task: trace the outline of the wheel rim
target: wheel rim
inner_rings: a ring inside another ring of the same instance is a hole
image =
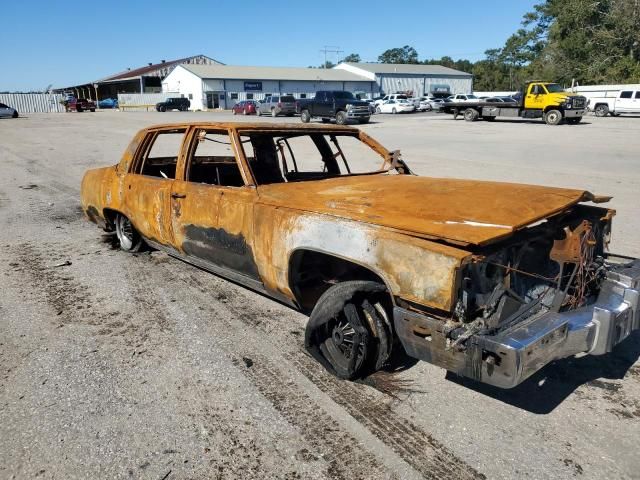
[[[129,219],[123,216],[119,216],[117,226],[117,235],[121,245],[124,250],[128,250],[133,247],[134,237],[134,232],[133,227]]]
[[[333,362],[341,367],[346,368],[351,361],[356,332],[353,326],[348,320],[342,311],[338,316],[327,323],[327,338],[325,345],[327,352],[332,358]],[[355,369],[358,370],[362,365],[366,356],[366,344],[363,337],[357,346],[356,351]]]
[[[604,107],[598,107],[596,110],[596,115],[598,116],[602,116],[606,115],[606,111]]]
[[[376,113],[381,113],[381,109],[380,107],[376,107]]]
[[[396,114],[397,112],[397,111],[394,107],[392,110],[392,114]]]
[[[552,112],[548,114],[548,119],[549,123],[556,123],[558,120],[558,115],[554,112]]]

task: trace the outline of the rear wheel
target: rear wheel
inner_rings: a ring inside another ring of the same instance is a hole
[[[345,112],[344,111],[340,111],[338,113],[337,111],[335,118],[336,120],[336,124],[341,125],[345,125],[347,121],[347,116]]]
[[[381,108],[380,106],[376,106],[376,113],[380,114],[382,111],[381,112]]]
[[[272,107],[271,112],[271,116],[273,117],[277,117],[277,113],[274,107],[273,109]]]
[[[135,229],[128,218],[121,214],[117,214],[115,221],[116,234],[120,244],[120,248],[124,251],[134,253],[140,251],[144,245],[143,239]]]
[[[397,111],[395,107],[393,107],[391,113],[393,114],[397,114]]]
[[[384,285],[373,281],[345,281],[332,286],[319,299],[311,314],[305,333],[305,347],[329,372],[340,378],[351,380],[363,377],[381,368],[390,356],[392,343],[392,331],[387,308],[388,296]]]
[[[307,110],[302,110],[300,118],[303,123],[309,123],[311,119],[311,116],[309,111]]]
[[[545,122],[549,125],[556,125],[560,124],[563,118],[562,113],[558,110],[552,109],[545,113],[544,118]]]
[[[476,121],[479,115],[478,111],[472,108],[467,108],[464,112],[464,119],[471,122]]]
[[[602,117],[606,116],[609,112],[609,110],[608,105],[604,104],[600,104],[602,105],[598,105],[595,107],[594,114],[598,117]]]
[[[19,116],[19,114],[17,110],[14,110],[14,113],[12,115],[13,118],[18,118]]]
[[[166,112],[166,107],[164,106],[160,106],[159,109],[160,112]]]

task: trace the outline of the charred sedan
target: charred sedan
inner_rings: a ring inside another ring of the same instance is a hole
[[[640,325],[640,260],[613,255],[607,251],[614,211],[597,205],[610,199],[579,190],[502,183],[416,177],[397,151],[389,151],[359,129],[344,126],[256,124],[252,123],[194,123],[151,127],[138,132],[116,166],[87,171],[81,185],[82,207],[91,221],[116,232],[123,251],[137,251],[146,244],[273,297],[310,314],[304,346],[328,370],[344,380],[362,377],[384,366],[394,348],[404,348],[408,354],[476,380],[505,388],[514,387],[552,360],[583,353],[600,355],[610,351]]]

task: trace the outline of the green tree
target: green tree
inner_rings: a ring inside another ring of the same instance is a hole
[[[342,62],[350,62],[357,63],[361,62],[361,58],[359,54],[355,53],[351,53],[342,59]]]
[[[418,54],[414,47],[406,45],[403,47],[389,49],[385,51],[378,57],[378,61],[382,63],[399,64],[418,64]]]

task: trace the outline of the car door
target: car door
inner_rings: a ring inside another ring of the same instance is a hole
[[[543,85],[533,84],[529,86],[528,91],[525,98],[525,108],[532,109],[543,109],[545,105],[547,92]]]
[[[164,128],[149,131],[137,152],[133,162],[131,171],[125,175],[124,184],[125,189],[123,202],[125,213],[139,233],[146,239],[159,244],[170,246],[172,242],[170,204],[170,197],[173,183],[175,179],[178,161],[182,154],[182,148],[187,128]]]
[[[173,185],[171,197],[171,218],[174,246],[191,261],[213,271],[228,276],[240,275],[254,281],[260,281],[251,245],[253,241],[253,207],[257,197],[256,189],[246,180],[248,173],[239,161],[231,132],[220,128],[195,127],[190,135],[189,147],[179,170],[179,177]]]
[[[632,111],[635,113],[640,113],[640,91],[635,91],[634,94],[633,98]]]

